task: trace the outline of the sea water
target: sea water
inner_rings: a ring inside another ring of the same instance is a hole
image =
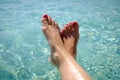
[[[93,79],[94,80],[120,80],[120,0],[0,0],[0,80],[60,80],[60,75],[57,69],[48,62],[49,54],[50,56],[50,51],[49,46],[41,30],[41,19],[42,15],[46,13],[47,14],[49,15],[59,24],[60,28],[64,28],[62,27],[69,22],[75,21],[79,21],[78,22],[80,26],[79,32],[80,30],[80,39],[78,43],[77,52],[77,61],[86,71]]]

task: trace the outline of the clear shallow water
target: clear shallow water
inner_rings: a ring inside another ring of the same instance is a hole
[[[0,80],[58,80],[60,79],[59,74],[56,68],[51,65],[47,60],[49,56],[49,48],[44,36],[43,35],[41,29],[41,25],[40,20],[41,16],[45,13],[49,14],[52,17],[57,21],[61,28],[67,23],[73,21],[78,21],[80,25],[80,29],[81,37],[79,41],[78,46],[77,60],[80,65],[90,74],[93,79],[94,80],[119,80],[120,78],[120,1],[118,0],[103,0],[99,1],[93,0],[89,1],[89,0],[84,1],[82,0],[53,0],[49,1],[39,0],[0,0]]]

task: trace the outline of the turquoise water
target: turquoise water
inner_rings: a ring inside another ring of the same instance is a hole
[[[0,0],[0,80],[60,80],[60,78],[58,70],[50,64],[49,65],[48,59],[50,52],[47,42],[41,30],[41,26],[40,19],[43,14],[46,13],[52,17],[57,21],[61,28],[67,23],[73,21],[78,21],[80,25],[80,32],[81,34],[80,39],[78,45],[77,61],[88,73],[93,79],[94,80],[119,80],[120,78],[120,0],[65,0],[50,0],[52,1],[46,0]]]

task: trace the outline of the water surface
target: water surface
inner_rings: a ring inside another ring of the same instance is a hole
[[[49,1],[39,0],[0,0],[0,80],[59,80],[60,78],[58,70],[50,64],[49,65],[48,59],[50,52],[49,47],[45,38],[41,30],[41,24],[40,19],[43,14],[46,13],[55,19],[58,23],[61,28],[67,23],[73,21],[78,21],[78,22],[80,26],[79,32],[80,30],[80,39],[78,44],[77,61],[88,73],[93,79],[94,80],[119,80],[120,78],[120,1],[118,0],[99,0],[101,1],[95,0],[53,0]]]

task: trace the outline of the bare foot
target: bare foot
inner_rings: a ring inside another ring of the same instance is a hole
[[[59,58],[60,54],[58,54],[60,50],[59,50],[62,46],[63,48],[63,44],[60,34],[60,30],[58,26],[58,24],[56,24],[56,22],[51,18],[47,15],[44,15],[42,18],[41,23],[42,21],[42,28],[43,32],[46,37],[51,49],[51,55],[50,59],[53,64],[57,66],[59,65]]]
[[[67,48],[68,54],[69,52],[71,56],[75,58],[76,58],[76,56],[77,44],[79,37],[79,30],[78,32],[79,28],[78,30],[79,26],[77,22],[72,22],[64,26],[64,28],[61,32],[61,36],[65,47],[66,50]]]

